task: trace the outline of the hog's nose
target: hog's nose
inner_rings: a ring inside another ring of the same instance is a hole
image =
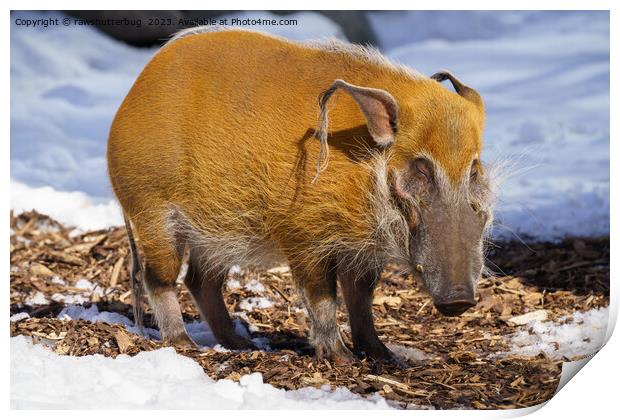
[[[468,309],[476,305],[475,299],[463,299],[461,300],[457,300],[446,302],[436,303],[435,306],[442,315],[449,316],[458,316],[465,312]]]
[[[449,316],[456,316],[460,315],[473,306],[475,306],[476,302],[472,288],[462,285],[457,285],[451,287],[445,294],[435,301],[435,306],[442,315]]]

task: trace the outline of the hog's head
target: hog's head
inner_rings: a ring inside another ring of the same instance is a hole
[[[423,134],[415,130],[409,131],[408,136],[421,136],[413,149],[405,140],[402,147],[396,147],[404,161],[395,178],[394,189],[396,198],[402,203],[410,229],[409,250],[410,263],[427,288],[437,309],[444,315],[457,316],[476,304],[475,291],[484,266],[484,236],[492,220],[491,192],[488,180],[480,160],[484,119],[484,107],[480,95],[447,72],[440,72],[431,77],[437,81],[450,80],[458,95],[450,94],[446,99],[444,91],[439,91],[424,112]]]
[[[408,248],[404,253],[415,275],[423,281],[437,309],[444,315],[457,316],[476,304],[475,292],[484,264],[484,252],[483,245],[485,234],[492,221],[491,192],[488,179],[480,159],[484,118],[484,106],[480,95],[474,90],[464,85],[450,73],[445,71],[436,74],[425,85],[409,95],[399,92],[398,101],[386,90],[354,86],[339,80],[330,89],[343,88],[355,99],[367,120],[368,131],[377,144],[388,149],[391,156],[389,178],[390,198],[399,210],[407,226]],[[438,84],[445,80],[452,81],[456,94]]]
[[[492,216],[488,201],[488,184],[478,159],[473,160],[468,172],[457,185],[452,184],[439,164],[430,158],[418,157],[407,162],[405,167],[397,176],[395,183],[395,194],[402,203],[410,227],[409,246],[409,261],[418,278],[421,278],[432,298],[435,306],[442,314],[449,316],[459,315],[476,304],[475,295],[476,286],[484,266],[484,256],[483,243],[485,232]]]

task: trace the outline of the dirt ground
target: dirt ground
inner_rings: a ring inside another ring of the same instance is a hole
[[[502,353],[511,350],[507,337],[518,329],[518,316],[535,311],[555,321],[574,312],[605,306],[609,304],[609,237],[599,238],[570,238],[558,243],[498,243],[489,250],[489,266],[497,275],[482,279],[479,285],[478,305],[457,318],[443,317],[434,309],[429,297],[412,277],[400,274],[398,267],[386,267],[374,301],[376,324],[381,338],[402,357],[402,364],[385,364],[362,360],[347,366],[334,366],[326,361],[317,362],[307,341],[307,318],[293,287],[287,267],[273,267],[268,270],[246,270],[232,274],[225,292],[228,308],[252,328],[252,338],[264,337],[271,351],[226,352],[216,349],[176,350],[200,364],[211,378],[236,380],[249,372],[261,372],[265,381],[279,388],[294,389],[310,386],[343,386],[364,397],[378,393],[402,408],[428,407],[442,409],[461,408],[494,409],[527,407],[546,401],[554,394],[561,373],[561,362],[541,354],[531,357]],[[75,356],[101,354],[111,357],[160,348],[161,343],[130,333],[124,326],[55,318],[69,302],[66,296],[79,296],[85,306],[96,304],[100,311],[117,312],[132,319],[131,294],[127,269],[129,257],[124,227],[72,235],[70,229],[35,211],[11,217],[10,290],[11,315],[26,311],[31,317],[11,323],[11,335],[26,335],[51,346],[56,353]],[[184,286],[178,286],[184,316],[187,321],[198,320],[199,316]],[[243,311],[240,306],[244,299],[266,297],[273,306]],[[339,315],[345,341],[351,345],[344,308],[341,304]],[[78,285],[79,279],[86,279],[96,287],[85,289]],[[146,305],[146,326],[155,326]],[[263,287],[251,287],[256,279]]]

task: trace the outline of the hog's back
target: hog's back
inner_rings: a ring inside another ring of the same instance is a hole
[[[193,35],[171,42],[159,51],[145,68],[125,99],[114,120],[108,144],[109,171],[113,187],[126,213],[135,221],[141,217],[158,218],[160,223],[167,223],[155,211],[167,212],[172,204],[197,224],[230,235],[260,235],[280,229],[284,232],[298,231],[313,237],[312,224],[319,230],[325,223],[315,218],[330,217],[330,212],[361,223],[364,216],[353,214],[359,210],[360,191],[348,193],[342,188],[365,188],[360,177],[367,169],[338,148],[332,148],[328,170],[321,175],[321,182],[310,186],[319,152],[319,142],[313,135],[318,119],[318,96],[339,77],[361,85],[382,86],[388,84],[366,66],[338,53],[330,53],[273,37],[245,31],[225,31]],[[348,95],[338,95],[337,106],[330,114],[330,130],[346,130],[364,127],[364,117]],[[309,208],[315,209],[314,215],[302,213]]]

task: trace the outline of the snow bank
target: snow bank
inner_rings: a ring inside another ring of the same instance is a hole
[[[117,109],[143,67],[157,50],[134,48],[112,39],[91,27],[50,27],[39,30],[16,27],[13,22],[11,34],[11,207],[17,213],[33,209],[49,215],[64,223],[86,230],[103,228],[123,224],[121,211],[112,194],[106,171],[105,151],[109,127]],[[300,40],[324,37],[343,37],[339,27],[323,16],[309,12],[298,12],[289,17],[299,20],[297,26],[265,26],[252,28]],[[13,18],[57,17],[62,15],[56,12],[13,12]],[[239,12],[228,17],[269,19],[275,16],[267,12]]]
[[[284,391],[263,383],[262,375],[257,373],[243,376],[239,383],[227,380],[213,381],[205,374],[200,366],[191,359],[177,354],[172,348],[140,353],[133,357],[121,355],[114,359],[98,355],[81,357],[59,356],[40,345],[34,345],[24,336],[11,337],[11,408],[18,409],[102,409],[152,408],[171,409],[385,409],[390,408],[382,397],[364,399],[341,387],[333,391],[328,389],[305,388],[294,391]]]
[[[244,375],[238,383],[226,380],[213,381],[205,374],[200,366],[192,360],[176,353],[172,348],[140,353],[133,358],[123,355],[113,359],[98,355],[81,357],[59,356],[41,345],[32,345],[29,337],[19,336],[11,338],[11,407],[21,409],[60,408],[82,409],[103,408],[236,409],[384,409],[389,408],[386,401],[378,396],[366,399],[353,394],[345,388],[305,388],[294,391],[284,391],[263,383],[261,374]],[[131,333],[140,333],[129,318],[117,313],[99,311],[95,304],[88,308],[78,305],[71,305],[63,310],[58,317],[124,325]],[[203,322],[198,321],[185,324],[189,335],[200,345],[220,351],[228,351],[218,345],[209,327]],[[249,338],[248,330],[236,319],[236,332]],[[269,349],[268,343],[257,337],[253,342],[260,348]],[[157,330],[145,328],[145,333],[155,339],[161,338]],[[24,312],[11,317],[11,322],[29,317]]]
[[[68,226],[75,226],[84,230],[95,230],[123,224],[122,212],[117,202],[110,199],[106,201],[97,202],[83,192],[68,192],[58,191],[49,186],[34,188],[17,181],[11,180],[11,207],[16,214],[34,209],[55,219]]]
[[[513,237],[513,233],[544,239],[560,238],[565,235],[597,235],[609,233],[609,14],[605,12],[453,12],[415,11],[394,13],[374,12],[369,16],[387,55],[426,74],[446,67],[480,91],[485,98],[488,115],[483,160],[498,164],[508,162],[507,178],[499,193],[496,236]],[[157,49],[136,49],[111,39],[90,27],[27,29],[13,26],[11,30],[11,175],[20,194],[12,198],[12,205],[56,213],[61,220],[86,228],[120,223],[120,216],[110,199],[112,195],[105,169],[105,146],[108,129],[117,108],[142,68]],[[252,27],[299,40],[342,35],[340,29],[324,17],[308,11],[290,16],[299,20],[298,26]],[[72,213],[75,205],[63,191],[82,191],[85,195],[74,199],[93,203]],[[238,12],[237,17],[268,18],[269,12]],[[55,190],[27,191],[25,185],[36,186],[49,185]],[[16,12],[24,17],[40,16],[41,12]],[[45,193],[45,201],[36,197]]]
[[[507,178],[501,185],[497,211],[498,226],[494,235],[513,238],[513,233],[544,239],[553,239],[568,235],[609,235],[609,149],[610,145],[609,82],[609,12],[419,12],[415,11],[390,14],[378,12],[371,14],[371,20],[389,57],[429,75],[443,68],[449,69],[465,82],[480,91],[485,100],[487,119],[483,160],[502,167]]]
[[[51,27],[35,30],[15,26],[13,18],[62,17],[58,12],[16,12],[12,14],[11,41],[11,175],[15,180],[34,186],[50,185],[56,190],[69,191],[78,190],[95,197],[111,197],[111,192],[106,175],[105,149],[109,127],[116,110],[142,68],[154,53],[156,49],[137,49],[116,41],[91,27]]]
[[[509,338],[512,348],[510,353],[531,356],[537,355],[542,352],[556,360],[594,354],[603,346],[609,320],[609,307],[594,309],[584,312],[575,312],[569,317],[562,317],[559,322],[545,321],[535,321],[531,322]]]
[[[17,181],[33,186],[48,185],[59,191],[81,191],[93,197],[110,198],[112,194],[106,172],[105,151],[109,128],[116,111],[143,67],[157,50],[132,47],[112,39],[90,26],[51,27],[38,29],[18,27],[14,23],[16,18],[64,17],[59,12],[13,12],[11,32],[11,177]],[[339,27],[323,16],[308,12],[298,12],[289,17],[298,20],[298,26],[258,26],[252,28],[296,39],[306,39],[327,36],[343,37]],[[242,12],[227,17],[279,18],[267,12]],[[42,204],[37,200],[33,204],[25,203],[26,207]]]

